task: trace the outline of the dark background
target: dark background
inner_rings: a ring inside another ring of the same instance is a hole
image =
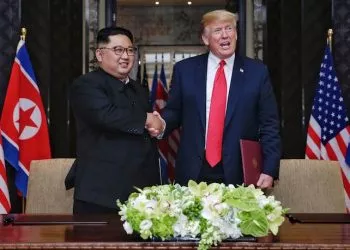
[[[333,28],[334,34],[333,54],[334,54],[336,70],[342,87],[349,117],[350,100],[350,0],[266,0],[262,2],[266,6],[267,14],[267,20],[264,29],[265,38],[264,43],[264,61],[268,66],[279,106],[281,122],[281,134],[283,142],[283,158],[304,158],[304,153],[306,138],[306,131],[311,109],[321,61],[326,44],[327,29]],[[75,131],[74,122],[70,110],[67,95],[67,91],[74,78],[82,74],[82,15],[83,8],[81,0],[22,0],[20,5],[19,0],[1,0],[0,8],[0,109],[2,107],[19,37],[20,27],[24,26],[29,30],[26,42],[46,110],[49,123],[51,149],[53,157],[75,157]],[[13,211],[20,211],[20,205],[15,201],[16,197],[12,182],[10,185]],[[232,9],[239,8],[241,1],[232,1],[227,1],[227,7]],[[7,168],[9,180],[13,178],[12,168]],[[107,12],[107,18],[111,18],[110,12]],[[244,32],[244,27],[240,27],[240,32]],[[110,4],[111,8],[115,8],[115,4]]]

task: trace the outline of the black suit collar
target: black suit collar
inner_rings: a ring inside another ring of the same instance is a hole
[[[127,89],[133,89],[131,90],[136,91],[136,85],[135,87],[136,82],[133,79],[129,78],[128,78],[127,82],[121,80],[113,76],[101,68],[98,68],[97,71],[107,76],[108,76],[109,79],[117,83],[119,86],[117,87],[119,92],[123,92]]]

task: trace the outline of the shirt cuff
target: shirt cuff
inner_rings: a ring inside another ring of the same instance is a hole
[[[163,139],[164,133],[166,128],[166,124],[165,120],[161,117],[159,116],[160,119],[163,124],[162,132],[156,137],[158,140]]]

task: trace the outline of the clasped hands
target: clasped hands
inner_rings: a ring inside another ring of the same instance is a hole
[[[157,137],[163,133],[165,129],[165,121],[161,118],[160,114],[156,111],[152,112],[154,113],[147,113],[146,124],[145,122],[145,127],[148,131],[152,138],[153,137]]]

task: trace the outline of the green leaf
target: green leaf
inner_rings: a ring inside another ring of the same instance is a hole
[[[239,226],[241,230],[241,232],[245,235],[251,235],[255,237],[260,237],[267,236],[268,234],[269,224],[265,215],[263,211],[262,210],[258,210],[256,211],[246,212],[242,212],[238,213],[238,217],[242,220]]]
[[[230,205],[243,211],[252,211],[260,209],[259,206],[258,202],[256,199],[254,194],[250,188],[241,187],[237,187],[239,188],[234,189],[229,192],[226,192],[224,196],[224,200]]]

